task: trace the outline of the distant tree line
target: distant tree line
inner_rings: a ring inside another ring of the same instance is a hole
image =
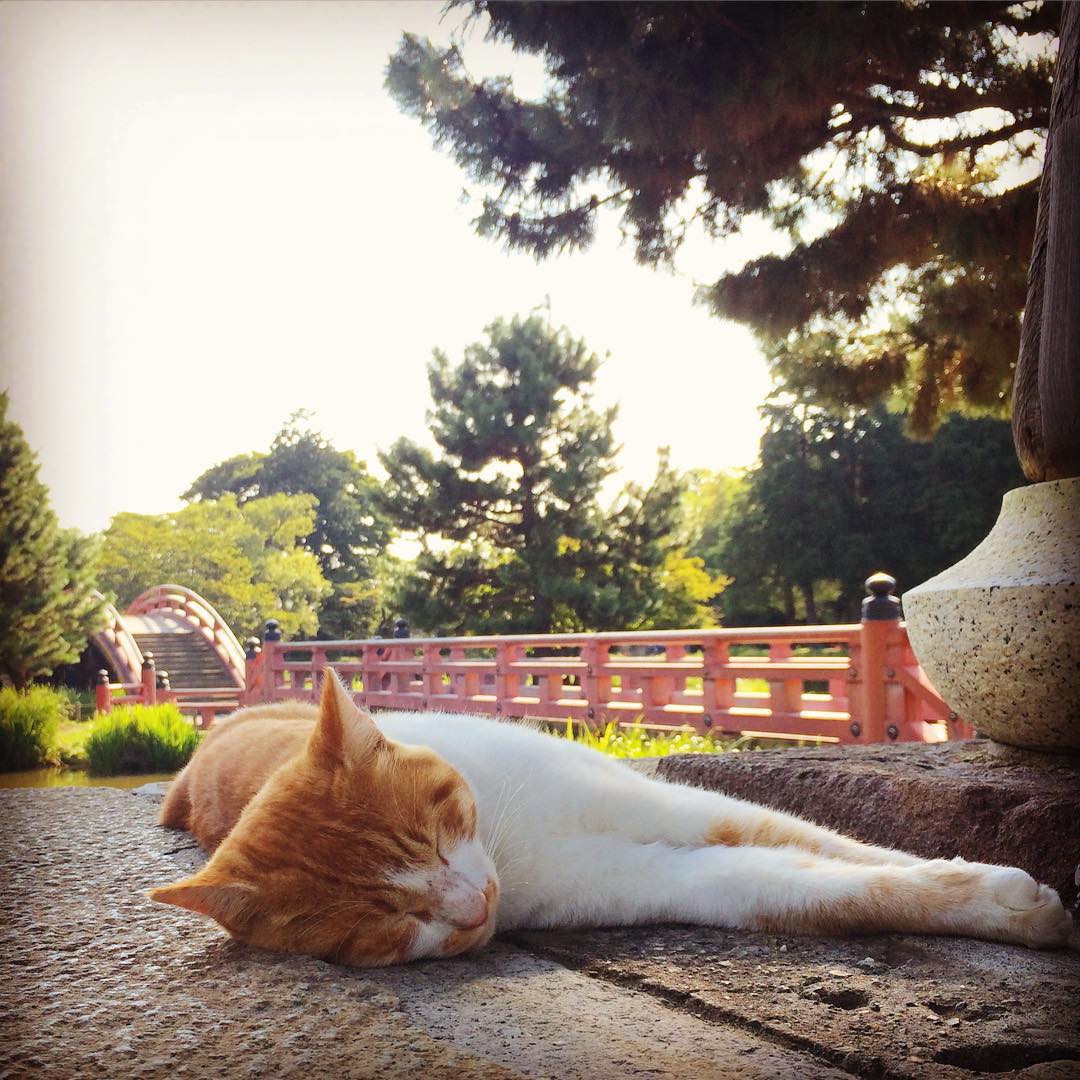
[[[1026,483],[1015,455],[1007,421],[951,415],[930,441],[913,441],[904,434],[902,418],[883,409],[832,411],[777,394],[762,408],[768,425],[761,441],[759,463],[741,476],[692,475],[687,497],[690,554],[700,556],[708,572],[725,575],[729,584],[713,603],[719,620],[729,626],[857,621],[864,592],[863,583],[868,573],[882,568],[897,577],[900,592],[947,568],[974,548],[992,527],[1005,491]]]
[[[613,409],[597,410],[590,399],[600,361],[581,340],[535,316],[494,322],[458,363],[436,350],[428,371],[432,399],[426,445],[403,437],[379,456],[386,478],[381,483],[352,452],[337,450],[299,413],[290,417],[267,450],[235,456],[201,473],[186,491],[184,508],[164,515],[117,514],[102,537],[87,538],[58,528],[32,454],[0,395],[0,676],[18,686],[75,658],[100,613],[94,587],[122,608],[146,588],[173,580],[210,599],[241,637],[259,633],[266,618],[278,619],[286,636],[335,638],[389,635],[394,619],[403,615],[416,633],[446,635],[849,621],[857,618],[866,574],[886,568],[907,588],[957,561],[989,531],[1004,492],[1023,482],[1005,421],[952,415],[929,442],[907,438],[902,417],[883,408],[837,410],[778,389],[762,409],[766,424],[757,465],[741,473],[677,472],[662,451],[650,484],[628,484],[608,499],[602,487],[617,467]]]

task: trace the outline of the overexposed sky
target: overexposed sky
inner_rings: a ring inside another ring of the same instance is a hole
[[[608,358],[597,381],[597,404],[620,403],[621,479],[649,480],[658,446],[670,445],[677,467],[731,468],[753,461],[760,429],[756,408],[769,389],[765,366],[746,329],[714,319],[692,304],[693,287],[769,248],[766,229],[723,245],[692,239],[674,274],[637,267],[611,216],[590,250],[541,263],[474,236],[470,222],[478,209],[461,201],[469,180],[414,121],[400,113],[382,87],[385,62],[405,29],[444,43],[464,19],[460,11],[443,17],[438,3],[6,2],[0,8],[0,383],[12,393],[11,416],[24,427],[63,525],[97,531],[118,511],[163,512],[180,506],[179,495],[203,469],[235,453],[266,449],[284,419],[297,408],[313,409],[315,427],[377,468],[376,453],[401,435],[425,439],[426,365],[434,346],[457,358],[493,318],[527,312],[550,297],[552,318]],[[482,41],[482,23],[468,36],[464,55],[473,74],[511,73],[526,94],[543,86],[537,62]]]

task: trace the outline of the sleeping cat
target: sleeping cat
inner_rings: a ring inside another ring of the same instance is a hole
[[[794,817],[714,793],[650,779],[589,749],[524,726],[457,714],[385,713],[376,721],[356,706],[333,672],[327,671],[320,707],[296,701],[244,709],[215,727],[173,784],[160,814],[162,825],[188,829],[213,856],[192,878],[150,892],[151,898],[210,916],[241,942],[363,966],[395,964],[420,958],[450,956],[483,946],[498,929],[611,926],[671,921],[750,929],[834,934],[897,931],[969,935],[1039,947],[1065,944],[1072,921],[1055,892],[1018,869],[917,857],[860,843]]]

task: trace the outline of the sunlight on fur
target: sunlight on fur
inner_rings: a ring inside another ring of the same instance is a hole
[[[773,931],[843,934],[882,931],[958,934],[1045,948],[1066,944],[1073,924],[1055,892],[1017,868],[927,859],[864,844],[794,817],[722,795],[650,779],[586,747],[551,737],[531,727],[458,714],[385,713],[376,720],[355,705],[333,671],[327,671],[320,706],[295,701],[245,708],[215,726],[169,789],[160,824],[190,831],[213,857],[188,879],[151,891],[151,898],[211,917],[240,942],[360,966],[395,964],[426,957],[448,957],[484,946],[498,929],[632,925],[671,921]]]

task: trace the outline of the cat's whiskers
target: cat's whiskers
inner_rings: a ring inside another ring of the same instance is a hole
[[[517,799],[524,785],[524,780],[510,793],[508,781],[504,781],[500,793],[485,849],[494,861],[501,853],[501,845],[508,829],[515,822],[520,809]],[[511,808],[515,809],[513,816],[509,814]]]
[[[504,805],[510,782],[503,780],[490,821],[484,828],[485,835],[482,841],[482,845],[489,855],[493,855],[497,847],[503,817],[505,809]]]
[[[334,962],[338,961],[342,949],[356,928],[363,920],[363,916],[351,925],[342,938],[337,947],[334,954]],[[385,927],[387,934],[387,941],[389,941],[389,927]]]
[[[341,913],[343,909],[364,904],[366,901],[352,899],[333,902],[315,912],[296,927],[298,932],[303,932],[315,929]]]
[[[515,882],[514,873],[527,862],[523,855],[518,857],[497,864],[500,886],[504,894]]]

